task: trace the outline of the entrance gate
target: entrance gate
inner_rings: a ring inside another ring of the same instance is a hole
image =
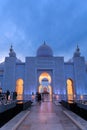
[[[40,84],[38,88],[39,94],[40,92],[44,101],[52,101],[52,93],[51,80],[51,76],[48,74],[50,73],[45,72],[41,73],[41,75],[39,77],[39,84]]]

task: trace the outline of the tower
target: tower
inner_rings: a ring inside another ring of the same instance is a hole
[[[13,49],[11,45],[9,52],[10,50],[9,55],[10,56],[5,58],[5,61],[4,65],[5,63],[4,74],[4,81],[3,84],[4,82],[3,88],[4,86],[3,90],[4,88],[10,90],[10,91],[14,91],[15,87],[15,75],[16,65],[16,61],[17,57],[16,59],[16,54]]]

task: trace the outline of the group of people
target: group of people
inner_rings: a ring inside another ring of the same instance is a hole
[[[16,100],[17,96],[17,92],[15,91],[11,93],[9,92],[11,91],[7,90],[6,95],[6,99],[9,100],[9,99]]]
[[[40,103],[41,103],[41,94],[38,92],[36,92],[36,101]]]
[[[11,93],[8,89],[5,93],[1,92],[0,95],[0,102],[3,103],[4,103],[11,100],[16,100],[17,96],[17,92],[16,91],[12,92]]]
[[[43,102],[47,99],[48,101],[48,97],[49,93],[42,93],[36,92],[36,101],[39,102],[43,101]]]

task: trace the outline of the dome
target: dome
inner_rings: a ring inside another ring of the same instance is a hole
[[[53,52],[51,48],[44,42],[44,44],[39,47],[37,51],[37,56],[40,57],[52,57],[53,56]]]

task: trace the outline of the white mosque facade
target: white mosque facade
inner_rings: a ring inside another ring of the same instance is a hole
[[[80,55],[80,50],[77,45],[76,51],[74,53],[72,60],[67,62],[64,61],[64,57],[56,56],[54,56],[51,47],[50,47],[45,43],[44,43],[37,49],[37,53],[35,57],[27,57],[25,58],[25,62],[21,62],[21,61],[17,59],[16,54],[11,46],[10,50],[9,55],[8,57],[5,57],[5,59],[4,63],[1,63],[0,66],[0,86],[4,92],[7,90],[11,91],[15,91],[16,90],[20,100],[21,98],[20,94],[21,96],[22,94],[22,98],[26,98],[33,93],[35,94],[36,92],[45,93],[47,92],[48,93],[53,96],[55,94],[62,98],[61,99],[65,98],[69,100],[73,100],[74,98],[78,99],[86,97],[87,93],[87,67],[86,62],[84,57]]]

